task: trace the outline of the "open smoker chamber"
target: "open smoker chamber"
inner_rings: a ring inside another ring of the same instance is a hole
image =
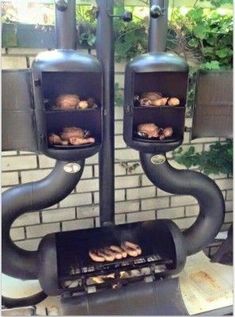
[[[62,294],[85,294],[90,292],[92,286],[95,292],[106,288],[110,289],[119,288],[133,282],[142,280],[148,277],[152,280],[157,280],[163,277],[177,273],[183,268],[186,258],[183,236],[178,227],[171,220],[158,220],[154,221],[150,221],[127,224],[75,231],[50,234],[44,237],[39,247],[41,271],[39,275],[39,280],[42,287],[49,295]],[[143,252],[137,257],[128,256],[120,260],[115,260],[111,262],[95,262],[89,256],[89,250],[99,249],[113,245],[120,246],[123,241],[129,241],[138,244]]]
[[[188,77],[188,66],[184,59],[170,53],[155,52],[142,55],[133,59],[126,67],[125,78],[124,122],[124,140],[129,146],[139,151],[150,153],[163,153],[174,149],[180,145],[183,141],[185,109],[186,101]],[[171,98],[176,96],[180,101],[179,106],[137,106],[134,100],[136,95],[139,96],[147,92],[159,92],[164,96]],[[146,139],[136,136],[137,126],[143,123],[154,123],[161,128],[172,127],[173,131],[173,135],[163,140]]]
[[[98,152],[102,139],[102,124],[103,84],[101,66],[97,59],[87,54],[82,54],[72,50],[60,49],[52,51],[40,53],[36,58],[32,65],[33,87],[35,106],[35,113],[38,131],[38,141],[39,147],[44,154],[52,158],[69,161],[90,156]],[[73,146],[69,145],[65,146],[53,145],[48,142],[48,136],[53,133],[59,135],[64,129],[69,127],[78,127],[89,131],[91,136],[95,139],[95,144],[90,144]],[[95,102],[95,107],[86,109],[57,109],[55,105],[56,100],[60,95],[78,95],[81,101],[89,98],[93,98]]]

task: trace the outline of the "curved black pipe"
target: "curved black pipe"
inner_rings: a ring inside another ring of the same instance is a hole
[[[11,298],[3,296],[2,297],[2,306],[6,307],[7,308],[14,308],[19,307],[32,306],[36,305],[41,302],[49,296],[42,291],[40,292],[39,292],[30,296],[21,298]]]
[[[66,197],[74,188],[78,182],[82,174],[84,166],[84,160],[76,163],[75,169],[77,166],[77,171],[73,173],[72,163],[57,161],[53,171],[45,178],[39,181],[16,186],[15,187],[4,192],[2,196],[2,251],[3,255],[2,262],[2,270],[5,274],[22,279],[37,279],[39,270],[38,255],[38,251],[29,251],[21,249],[14,244],[10,237],[10,228],[15,219],[24,213],[31,212],[49,207],[57,203]]]
[[[208,177],[198,172],[185,170],[177,170],[170,165],[164,155],[158,156],[158,158],[162,158],[163,162],[156,162],[156,156],[148,153],[140,153],[141,164],[148,178],[159,188],[169,193],[190,195],[194,197],[198,200],[200,211],[198,217],[192,226],[187,229],[183,232],[186,242],[187,253],[188,255],[196,253],[209,244],[217,234],[223,222],[225,206],[222,194],[215,182]]]

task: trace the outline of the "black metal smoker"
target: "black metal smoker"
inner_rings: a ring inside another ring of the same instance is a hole
[[[183,142],[184,120],[188,74],[188,67],[184,60],[175,55],[164,53],[167,27],[167,1],[151,0],[150,18],[149,53],[134,59],[127,65],[125,87],[124,122],[124,138],[127,144],[140,152],[141,163],[147,176],[156,186],[171,193],[192,195],[197,199],[200,206],[200,213],[195,223],[182,233],[172,221],[166,219],[115,226],[114,221],[114,105],[113,99],[114,87],[114,60],[112,18],[113,20],[113,0],[97,0],[97,59],[75,52],[75,0],[68,1],[56,1],[56,25],[58,50],[42,53],[35,59],[31,71],[11,72],[4,73],[3,89],[5,96],[3,107],[3,148],[7,150],[18,149],[40,152],[57,160],[55,167],[51,174],[43,180],[14,187],[3,194],[3,228],[2,232],[3,260],[3,273],[22,279],[39,279],[43,291],[48,295],[61,295],[64,315],[183,315],[187,313],[182,300],[177,279],[165,278],[181,271],[184,266],[187,255],[195,253],[207,245],[218,232],[223,221],[224,211],[224,202],[221,192],[214,182],[202,174],[190,171],[178,171],[168,164],[165,153],[179,146]],[[73,189],[81,177],[86,157],[93,155],[99,150],[100,178],[100,208],[101,228],[49,234],[43,238],[37,251],[31,252],[19,248],[11,241],[9,233],[11,225],[16,218],[24,213],[49,207],[66,197]],[[69,125],[78,125],[93,132],[96,141],[93,145],[81,147],[55,147],[48,143],[48,134],[59,131]],[[126,240],[139,244],[143,252],[139,257],[106,263],[96,263],[88,257],[89,250],[104,247],[112,244],[119,245]],[[181,101],[179,108],[161,107],[154,109],[149,107],[141,108],[134,104],[134,95],[158,89],[170,96],[177,95]],[[54,100],[60,92],[77,94],[96,99],[97,108],[86,110],[60,111],[53,109]],[[163,126],[173,125],[174,134],[171,139],[154,141],[138,138],[135,133],[138,125],[151,120]],[[14,101],[4,87],[14,87],[20,95],[20,102]],[[15,138],[10,132],[13,124],[19,126],[20,135]],[[113,276],[100,283],[95,282],[94,278],[111,275]],[[135,270],[141,273],[136,275],[130,274]]]
[[[158,187],[167,192],[178,194],[186,194],[194,196],[198,201],[200,208],[200,213],[195,223],[183,233],[186,240],[187,255],[189,255],[199,251],[203,248],[211,241],[218,231],[223,220],[224,208],[224,203],[222,195],[218,187],[212,180],[198,172],[177,170],[170,166],[165,155],[165,153],[178,147],[183,142],[185,108],[186,102],[188,75],[188,67],[185,61],[176,55],[164,52],[166,47],[167,11],[168,1],[151,0],[150,17],[149,53],[135,58],[126,66],[125,83],[124,122],[124,138],[127,144],[140,152],[140,158],[143,169],[150,180]],[[175,107],[163,105],[158,107],[144,106],[145,107],[136,106],[135,100],[135,96],[147,91],[159,91],[165,95],[170,97],[177,96],[181,103]],[[163,140],[148,139],[140,137],[135,133],[138,125],[147,122],[153,122],[164,128],[170,126],[173,128],[173,134],[170,138]]]

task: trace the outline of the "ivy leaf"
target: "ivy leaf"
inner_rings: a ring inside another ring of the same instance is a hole
[[[196,36],[200,39],[205,39],[206,37],[207,31],[205,27],[206,26],[201,25],[197,25],[194,29],[193,31],[195,35]]]
[[[95,44],[96,40],[96,36],[94,34],[90,34],[87,39],[87,42],[90,47],[91,47]]]
[[[216,55],[221,58],[224,58],[229,56],[233,54],[231,54],[232,52],[233,51],[228,48],[223,48],[221,49],[220,49],[216,51]]]
[[[203,53],[206,55],[210,55],[214,53],[214,48],[212,47],[206,47],[203,49]]]
[[[198,166],[203,173],[210,174],[217,174],[221,173],[228,174],[233,174],[233,144],[231,140],[228,140],[224,143],[217,142],[211,145],[208,151],[204,151],[200,153],[195,153],[195,148],[191,149],[191,146],[186,152],[175,154],[177,153],[173,152],[174,159],[179,163],[186,166],[188,168]]]
[[[191,146],[190,146],[188,150],[188,155],[191,155],[195,153],[195,147]]]
[[[188,41],[188,45],[193,48],[197,48],[199,44],[199,41],[195,38],[193,38]]]
[[[201,8],[195,8],[191,10],[187,13],[187,16],[193,20],[200,20],[202,18],[203,14],[203,9]]]
[[[231,4],[231,5],[233,4],[233,0],[211,0],[211,4],[216,7],[219,7],[227,4]]]
[[[216,38],[213,36],[209,36],[206,40],[206,42],[210,45],[214,47],[216,44]]]
[[[214,60],[210,62],[203,63],[200,68],[206,70],[219,70],[220,68],[220,63],[218,61],[214,61]]]

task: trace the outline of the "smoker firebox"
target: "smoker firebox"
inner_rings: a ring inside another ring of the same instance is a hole
[[[123,271],[129,271],[152,267],[148,275],[154,275],[155,279],[171,274],[179,272],[185,264],[186,255],[183,235],[177,226],[170,220],[157,220],[155,221],[149,221],[90,229],[50,234],[43,238],[39,248],[41,257],[41,272],[39,280],[43,289],[52,295],[59,291],[60,292],[73,291],[86,291],[88,278],[111,274],[118,274]],[[125,240],[138,244],[143,252],[139,256],[135,257],[128,256],[124,259],[101,263],[93,261],[89,256],[89,250],[104,248],[113,245],[120,246]],[[77,285],[69,287],[68,286],[77,280]],[[104,282],[103,285],[98,285],[99,288],[108,286]],[[123,279],[124,284],[128,279]],[[50,261],[50,269],[47,267]],[[129,277],[128,282],[132,281]]]
[[[36,119],[38,131],[38,141],[39,147],[43,153],[56,159],[71,161],[90,156],[98,152],[102,139],[102,106],[103,102],[102,89],[102,73],[100,64],[96,58],[86,54],[82,54],[72,50],[61,49],[52,51],[40,53],[36,58],[32,66],[34,96]],[[90,135],[96,140],[93,144],[72,145],[58,145],[50,144],[48,140],[49,135],[62,133],[63,128],[78,127],[89,131]],[[78,95],[80,100],[86,100],[92,97],[95,106],[87,109],[76,108],[72,109],[60,109],[56,107],[56,99],[63,95]]]
[[[188,66],[183,59],[174,54],[168,53],[148,53],[133,59],[126,67],[125,80],[124,120],[124,141],[131,147],[142,152],[153,153],[163,153],[172,150],[180,145],[183,141],[185,108],[186,100],[188,76]],[[162,128],[170,127],[174,130],[172,136],[163,140],[149,139],[140,138],[136,133],[138,125],[144,123],[153,123]],[[162,96],[170,98],[176,97],[180,100],[180,105],[174,106],[167,105],[161,106],[144,106],[136,105],[135,98],[147,92],[160,92]]]

